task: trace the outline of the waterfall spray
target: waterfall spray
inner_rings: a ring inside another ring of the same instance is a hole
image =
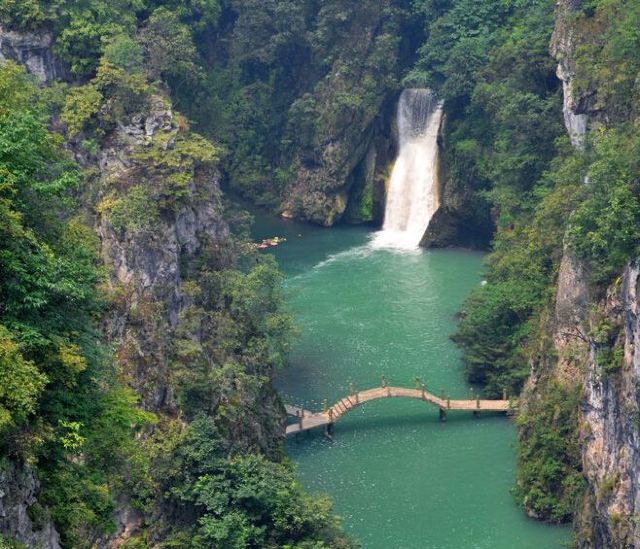
[[[374,246],[410,249],[417,248],[428,227],[430,221],[439,206],[437,192],[437,165],[438,153],[437,138],[442,116],[442,103],[436,100],[434,93],[428,89],[406,89],[401,94],[397,114],[399,138],[399,151],[392,173],[387,196],[383,228],[375,237],[373,241]]]

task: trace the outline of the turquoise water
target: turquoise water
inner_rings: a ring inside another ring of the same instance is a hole
[[[417,401],[390,399],[370,403],[351,412],[335,426],[333,444],[323,437],[321,431],[305,434],[287,442],[287,452],[297,464],[306,489],[331,495],[348,531],[361,541],[365,549],[559,548],[569,539],[569,530],[533,522],[518,508],[509,492],[515,480],[515,427],[502,415],[486,414],[476,419],[466,412],[449,412],[447,423],[439,423],[437,409]],[[465,398],[470,392],[463,375],[459,351],[449,339],[455,328],[455,315],[469,291],[481,282],[482,254],[464,251],[397,252],[372,249],[368,244],[372,232],[364,228],[340,227],[327,230],[259,216],[254,230],[256,238],[278,235],[288,237],[287,243],[272,249],[287,277],[287,299],[301,332],[292,349],[289,367],[279,375],[278,386],[290,401],[318,411],[326,398],[330,403],[345,395],[351,382],[359,389],[378,386],[383,373],[391,385],[413,386],[419,376],[435,394],[442,390],[453,398]]]

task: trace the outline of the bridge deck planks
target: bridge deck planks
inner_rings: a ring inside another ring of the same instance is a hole
[[[340,400],[325,412],[315,413],[298,406],[284,405],[288,415],[298,417],[303,413],[303,418],[296,423],[286,426],[286,435],[288,435],[331,424],[337,421],[346,413],[361,404],[375,400],[386,398],[410,398],[425,401],[444,410],[486,411],[505,412],[512,410],[514,403],[508,400],[489,400],[485,399],[473,400],[448,400],[440,398],[427,391],[398,387],[379,387],[362,391],[354,395],[349,395]],[[332,412],[331,417],[328,410]]]

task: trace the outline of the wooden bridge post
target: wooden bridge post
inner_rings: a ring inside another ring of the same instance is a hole
[[[333,414],[334,416],[333,408],[329,408],[328,413],[329,417],[329,421],[331,425],[333,422]]]
[[[439,419],[441,422],[445,422],[447,421],[447,417],[446,412],[443,408],[439,408]]]
[[[387,387],[387,397],[391,397],[391,391],[390,387]]]
[[[387,382],[384,374],[382,374],[381,379],[381,387],[384,388],[386,387]]]
[[[479,392],[476,396],[476,406],[479,410],[480,406],[480,403]]]
[[[421,396],[423,400],[426,400],[426,387],[424,383],[422,383],[421,386]]]
[[[503,400],[507,400],[507,393],[506,388],[503,388]]]
[[[324,399],[323,402],[323,410],[326,414],[327,410],[327,399]]]
[[[324,434],[326,438],[332,442],[336,442],[333,436],[333,423],[330,423],[325,425],[324,430]]]
[[[296,413],[298,417],[299,427],[302,432],[303,427],[304,409],[302,409],[302,412],[296,411]]]
[[[447,409],[450,409],[451,407],[451,400],[449,395],[447,398]]]

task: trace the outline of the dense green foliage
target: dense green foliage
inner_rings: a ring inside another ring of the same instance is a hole
[[[216,547],[232,549],[250,547],[260,548],[293,547],[321,549],[330,547],[339,548],[352,546],[341,538],[328,501],[324,499],[313,499],[303,494],[288,466],[272,462],[257,454],[240,454],[229,457],[227,447],[230,439],[226,435],[222,436],[215,420],[200,415],[191,425],[188,432],[179,438],[170,459],[157,464],[162,473],[160,487],[178,512],[174,518],[174,525],[187,524],[187,529],[174,528],[167,542],[168,547],[201,549]],[[193,516],[199,517],[194,524]]]
[[[189,77],[194,65],[190,57],[195,54],[191,35],[204,36],[215,29],[220,11],[218,0],[192,0],[185,2],[170,0],[118,0],[108,3],[103,0],[88,0],[80,2],[65,0],[8,0],[0,5],[0,21],[19,29],[38,29],[48,26],[52,27],[57,36],[56,49],[62,61],[67,63],[72,74],[77,77],[86,78],[93,76],[102,56],[118,66],[139,67],[142,55],[141,46],[145,46],[145,55],[154,77],[160,77],[162,72],[167,72],[167,77]],[[130,39],[140,31],[140,44]],[[146,27],[141,29],[141,24],[147,20]]]
[[[465,350],[464,358],[471,381],[485,383],[488,395],[499,396],[505,388],[512,394],[519,391],[528,372],[522,345],[532,330],[531,319],[546,301],[557,254],[549,253],[562,237],[562,227],[549,234],[545,221],[547,214],[534,211],[551,190],[552,182],[542,176],[562,144],[555,142],[562,132],[559,89],[553,75],[555,67],[548,54],[548,45],[553,25],[553,7],[551,2],[542,0],[533,2],[417,2],[427,21],[427,39],[421,50],[421,57],[407,79],[437,87],[445,100],[449,119],[447,127],[447,164],[454,183],[479,196],[476,207],[481,208],[483,199],[490,205],[497,227],[486,285],[475,292],[465,305],[463,320],[456,338]],[[554,208],[553,200],[546,200],[547,207]]]
[[[525,505],[537,515],[557,522],[570,520],[585,483],[581,472],[581,458],[579,434],[579,406],[581,398],[581,385],[569,388],[554,382],[548,382],[544,388],[544,398],[538,399],[530,403],[528,408],[521,413],[518,419],[520,436],[518,485],[515,490],[516,496],[523,501]]]
[[[44,473],[42,502],[50,505],[53,516],[61,526],[65,543],[79,547],[79,531],[97,525],[106,530],[112,529],[112,494],[108,485],[111,475],[130,453],[132,430],[154,420],[150,414],[138,410],[135,397],[116,382],[114,372],[99,340],[97,322],[103,306],[97,285],[101,278],[97,265],[96,243],[92,231],[73,216],[74,206],[70,191],[79,184],[79,171],[66,157],[61,147],[61,139],[46,129],[46,115],[38,99],[38,91],[21,69],[11,63],[0,66],[0,205],[3,221],[0,225],[0,301],[2,305],[0,320],[0,425],[2,454],[21,460],[38,461]]]
[[[451,121],[447,130],[447,159],[454,184],[481,194],[490,204],[496,227],[484,285],[474,291],[466,303],[455,340],[463,347],[469,380],[484,384],[487,395],[498,396],[506,389],[511,395],[520,391],[533,363],[543,372],[552,368],[556,359],[547,342],[558,271],[563,254],[570,254],[585,265],[593,295],[599,296],[640,250],[640,189],[638,185],[638,130],[633,121],[637,105],[638,3],[601,1],[586,2],[565,21],[577,41],[574,90],[583,108],[598,112],[604,109],[609,125],[590,137],[584,150],[574,151],[563,136],[558,88],[553,74],[555,62],[547,53],[553,24],[553,2],[459,2],[417,2],[429,21],[425,45],[409,80],[437,86],[445,98]],[[528,397],[529,405],[521,417],[517,498],[542,519],[569,520],[582,487],[577,430],[580,390],[549,379]],[[597,360],[603,375],[612,375],[620,369],[621,347],[592,341],[600,349]]]
[[[595,137],[590,158],[591,162],[587,172],[587,182],[581,190],[578,205],[570,217],[569,238],[577,255],[591,267],[591,277],[594,284],[605,285],[620,274],[625,264],[640,253],[640,172],[639,168],[640,134],[637,127],[626,126],[617,129],[605,130]]]
[[[215,179],[222,148],[190,130],[187,119],[171,112],[167,89],[179,103],[207,89],[196,41],[201,47],[216,27],[220,9],[216,2],[92,2],[7,2],[0,7],[0,20],[20,29],[53,28],[56,51],[75,81],[39,91],[21,69],[9,63],[0,68],[0,161],[2,222],[0,352],[0,423],[2,456],[36,463],[43,484],[38,502],[29,510],[35,522],[52,519],[66,547],[90,547],[98,537],[115,533],[115,514],[124,500],[143,514],[140,530],[126,545],[137,548],[160,543],[168,547],[349,547],[327,500],[304,495],[281,451],[282,411],[271,384],[273,373],[284,361],[292,322],[282,309],[281,278],[274,263],[260,257],[242,236],[202,237],[199,253],[181,258],[182,292],[188,302],[171,334],[162,323],[164,296],[140,298],[132,307],[129,288],[106,283],[99,265],[95,233],[81,223],[87,210],[102,219],[106,229],[123,242],[150,239],[186,207],[204,199],[221,210]],[[139,364],[125,341],[114,356],[102,342],[98,324],[124,311],[128,321],[169,354],[166,372],[157,364]],[[112,144],[120,126],[149,113],[157,116],[161,130],[142,144],[120,147],[129,169],[103,178],[93,164],[102,148]],[[158,384],[172,388],[176,407],[153,414],[143,411],[126,384],[133,384],[143,398]],[[84,173],[62,152],[63,137],[46,129],[52,113],[72,149],[86,162]]]
[[[580,11],[572,15],[573,19],[571,23],[579,40],[576,49],[576,77],[577,93],[595,96],[596,100],[594,107],[605,109],[610,120],[617,123],[637,119],[640,89],[639,91],[636,77],[640,68],[640,36],[637,31],[640,24],[640,5],[632,0],[613,1],[609,0],[588,0],[583,3]]]

